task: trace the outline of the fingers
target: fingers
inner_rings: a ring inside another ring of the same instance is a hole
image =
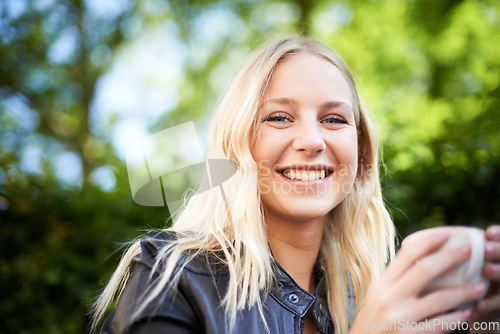
[[[387,268],[383,278],[389,282],[393,282],[397,280],[417,261],[424,256],[437,250],[446,242],[449,237],[449,232],[443,229],[435,229],[433,230],[425,230],[418,232],[412,234],[403,240],[402,245],[393,262]]]
[[[490,280],[490,288],[483,300],[480,300],[473,310],[473,314],[471,320],[478,322],[489,321],[500,322],[500,225],[491,225],[486,231],[485,235],[486,239],[485,252],[485,263],[483,267],[482,273],[484,277]]]
[[[357,322],[351,329],[351,333],[368,333],[372,332],[377,333],[420,334],[424,333],[429,334],[448,333],[460,329],[467,329],[467,321],[471,314],[471,309],[464,309],[441,315],[437,317],[426,319],[419,321],[400,319],[396,321],[390,321],[386,322],[382,321],[376,322],[367,320],[364,327],[364,331],[360,330],[361,326]]]
[[[475,311],[480,317],[487,318],[493,315],[495,315],[498,319],[499,315],[500,303],[500,295],[492,295],[494,296],[481,300],[476,306]]]
[[[492,225],[487,229],[485,234],[487,242],[485,246],[485,261],[495,261],[500,262],[500,225]]]
[[[488,260],[493,261],[500,261],[500,242],[495,242],[487,241],[485,247],[485,260],[488,261]]]
[[[500,226],[494,225],[487,229],[486,236],[487,241],[485,247],[485,264],[483,268],[483,275],[487,278],[493,281],[500,282]]]
[[[469,303],[477,301],[484,296],[486,292],[486,287],[482,282],[473,286],[465,285],[458,287],[443,289],[430,293],[423,297],[421,299],[416,306],[414,312],[421,313],[425,319],[436,315],[437,314],[443,313],[443,310],[447,310],[456,309]]]
[[[428,319],[420,323],[421,324],[420,328],[403,331],[405,333],[421,333],[425,332],[426,334],[449,333],[459,329],[467,328],[467,321],[471,313],[470,308],[465,310],[460,310],[450,313],[445,314],[434,318]]]
[[[424,257],[419,260],[410,268],[403,275],[399,281],[394,284],[403,286],[400,287],[408,294],[419,295],[425,291],[425,287],[433,280],[450,269],[464,262],[470,258],[471,250],[471,245],[464,245],[457,248],[450,248],[441,250]]]
[[[500,225],[491,225],[486,231],[486,239],[490,241],[500,241]]]
[[[500,282],[500,264],[494,263],[486,263],[483,268],[482,272],[484,277],[492,281],[495,281]]]

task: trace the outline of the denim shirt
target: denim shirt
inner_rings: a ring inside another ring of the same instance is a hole
[[[197,256],[182,269],[180,279],[175,289],[165,291],[148,304],[137,314],[136,310],[146,291],[157,283],[154,274],[151,280],[151,273],[157,253],[172,238],[161,232],[153,231],[144,235],[141,240],[141,254],[132,261],[131,274],[128,282],[119,299],[116,307],[106,320],[101,330],[102,334],[119,333],[173,333],[178,334],[204,333],[209,334],[228,333],[226,313],[221,305],[229,280],[229,274],[226,266],[210,264],[204,256]],[[231,333],[251,334],[264,333],[282,334],[302,333],[306,314],[311,309],[318,330],[324,334],[335,333],[334,325],[327,306],[325,279],[321,270],[316,270],[318,282],[314,296],[296,284],[292,278],[276,261],[275,280],[268,294],[263,292],[265,325],[256,306],[237,311],[236,324]],[[349,319],[351,319],[355,306],[355,299],[349,288]]]

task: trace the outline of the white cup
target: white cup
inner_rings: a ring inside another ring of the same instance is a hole
[[[490,281],[482,276],[482,268],[484,264],[485,244],[485,234],[483,230],[477,228],[456,226],[458,227],[439,227],[434,229],[445,229],[450,231],[450,237],[441,248],[446,249],[452,248],[458,250],[465,245],[470,244],[471,248],[471,256],[467,261],[457,266],[452,268],[441,275],[428,284],[424,290],[425,294],[439,289],[457,286],[465,284],[469,284],[474,285],[482,282],[487,290],[489,286]],[[472,306],[468,303],[459,307],[462,308]]]

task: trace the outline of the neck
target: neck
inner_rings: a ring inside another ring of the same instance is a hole
[[[266,217],[268,239],[272,251],[277,261],[292,277],[297,284],[305,290],[314,294],[316,283],[314,279],[313,272],[314,267],[319,251],[324,231],[326,217],[322,217],[314,220],[295,222],[286,221],[270,217]]]

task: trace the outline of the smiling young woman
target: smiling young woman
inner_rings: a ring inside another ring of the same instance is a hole
[[[348,84],[339,70],[328,61],[316,55],[302,54],[282,60],[275,70],[263,97],[264,101],[259,111],[258,135],[251,151],[254,159],[261,169],[259,176],[259,184],[261,188],[261,199],[265,208],[265,217],[269,224],[269,220],[300,221],[304,223],[313,221],[323,226],[329,212],[343,200],[352,187],[357,171],[357,129],[353,109],[352,95]]]
[[[269,43],[251,56],[234,80],[214,116],[209,133],[210,147],[209,157],[231,159],[239,166],[237,173],[223,185],[227,202],[217,189],[194,196],[186,204],[174,225],[164,230],[149,232],[130,247],[96,304],[94,322],[95,328],[116,296],[120,294],[116,307],[103,324],[102,333],[364,333],[383,333],[386,329],[373,325],[402,321],[414,323],[435,319],[450,322],[464,321],[471,316],[471,310],[454,310],[459,306],[484,296],[486,287],[466,285],[424,293],[424,287],[436,277],[468,259],[471,248],[440,249],[450,235],[446,232],[415,234],[408,238],[395,258],[395,229],[382,200],[378,172],[378,153],[375,132],[347,67],[337,54],[317,41],[299,38],[286,38]],[[496,226],[487,231],[488,247],[486,274],[497,291],[487,302],[490,313],[498,310],[498,262],[500,258],[500,227]],[[484,319],[484,314],[477,307],[475,321]],[[447,332],[436,328],[435,333]],[[394,260],[386,270],[387,262]]]

